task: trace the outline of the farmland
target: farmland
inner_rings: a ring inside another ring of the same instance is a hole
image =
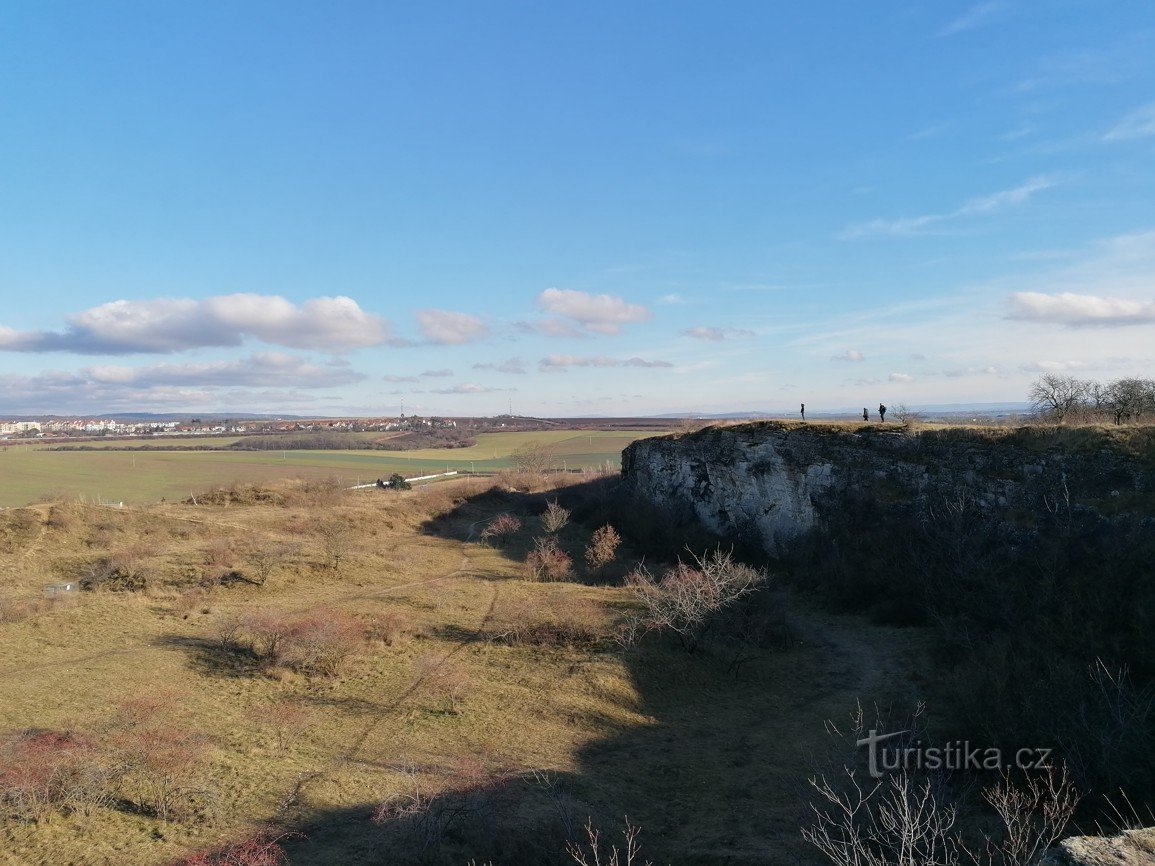
[[[551,430],[532,432],[500,432],[479,434],[476,444],[467,448],[414,450],[401,452],[358,450],[336,451],[237,452],[229,451],[119,451],[107,447],[83,451],[51,451],[40,445],[11,445],[0,452],[0,506],[11,507],[38,501],[78,498],[101,502],[139,503],[186,498],[193,493],[221,485],[291,478],[318,478],[334,476],[349,485],[375,480],[395,472],[411,476],[451,471],[500,471],[516,465],[519,455],[531,449],[552,468],[617,468],[621,450],[630,442],[656,431],[628,430],[598,431]],[[223,449],[238,437],[204,438],[197,445],[219,444]]]

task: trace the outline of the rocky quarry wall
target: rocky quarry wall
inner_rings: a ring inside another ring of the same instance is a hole
[[[952,428],[918,431],[898,425],[842,426],[759,422],[706,428],[693,433],[643,439],[632,444],[623,452],[622,473],[628,487],[651,503],[693,517],[718,535],[756,540],[768,553],[777,554],[794,539],[821,524],[825,510],[838,507],[844,493],[854,491],[892,503],[904,500],[916,505],[936,497],[971,497],[980,508],[1027,512],[1067,501],[1113,513],[1134,507],[1144,511],[1155,496],[1154,437],[1151,432],[1071,431],[1064,428],[978,429]]]

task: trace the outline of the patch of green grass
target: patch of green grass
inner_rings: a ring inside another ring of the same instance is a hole
[[[515,466],[518,451],[539,445],[554,468],[619,467],[621,449],[636,439],[651,435],[650,431],[553,431],[479,434],[477,444],[468,448],[419,450],[400,452],[365,450],[333,451],[177,451],[135,452],[104,450],[68,452],[48,451],[34,445],[11,446],[0,452],[0,506],[15,506],[52,499],[81,497],[91,502],[136,503],[188,498],[192,492],[229,484],[336,476],[345,484],[366,483],[396,472],[409,476],[451,471],[501,471]]]

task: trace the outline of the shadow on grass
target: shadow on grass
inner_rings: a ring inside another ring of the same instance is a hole
[[[599,659],[616,656],[627,670],[628,686],[606,676],[603,664],[562,667],[540,703],[553,720],[596,732],[574,755],[574,768],[543,773],[497,766],[488,746],[479,744],[471,766],[439,770],[428,755],[417,775],[396,767],[404,755],[355,756],[354,763],[392,771],[378,801],[337,810],[312,800],[307,786],[280,826],[304,834],[284,842],[293,864],[454,864],[491,862],[502,866],[572,864],[565,843],[582,839],[587,818],[602,830],[604,840],[620,845],[624,817],[642,828],[642,855],[657,864],[816,864],[821,861],[801,841],[806,779],[814,770],[812,751],[826,740],[825,720],[844,717],[860,694],[843,667],[846,661],[820,646],[765,647],[735,675],[726,651],[707,647],[689,655],[666,636],[652,635],[632,650],[601,649]],[[679,520],[647,513],[628,523],[630,505],[610,502],[615,479],[601,479],[555,492],[582,531],[608,522],[621,527],[633,551],[669,561],[685,550]],[[426,522],[422,531],[467,540],[469,527],[502,512],[518,513],[527,524],[545,507],[544,494],[487,494],[457,505],[448,515]],[[462,641],[477,638],[474,632],[446,625],[435,633],[439,639]],[[509,647],[509,653],[574,652],[571,648]],[[507,726],[512,731],[529,720],[496,717],[482,724]],[[518,560],[524,556],[525,544],[500,548],[504,556]],[[469,745],[455,742],[445,744],[445,760]],[[466,698],[459,712],[466,718],[479,711]],[[698,534],[692,542],[705,545],[708,537]]]
[[[170,634],[161,636],[154,640],[153,645],[164,648],[177,648],[185,651],[188,657],[190,666],[200,674],[211,677],[224,678],[247,678],[259,675],[263,668],[260,660],[256,653],[245,647],[224,644],[219,640],[191,636]]]

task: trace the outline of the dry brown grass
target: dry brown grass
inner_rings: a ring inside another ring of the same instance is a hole
[[[44,822],[0,822],[0,864],[155,864],[250,835],[274,820],[309,837],[285,842],[295,863],[379,863],[379,839],[366,811],[408,789],[400,766],[449,767],[429,774],[438,789],[454,789],[454,768],[476,754],[501,756],[500,766],[548,770],[563,792],[521,780],[517,821],[557,822],[556,802],[570,802],[578,823],[604,806],[610,816],[627,813],[645,827],[651,850],[759,850],[768,834],[787,839],[793,808],[782,796],[807,770],[795,744],[807,736],[823,737],[822,719],[843,711],[859,682],[836,667],[847,662],[823,646],[772,658],[749,674],[759,685],[739,690],[714,667],[670,666],[670,650],[658,645],[624,656],[608,638],[630,596],[622,587],[525,582],[516,553],[464,539],[468,525],[519,506],[516,500],[482,499],[451,521],[461,534],[428,532],[430,518],[459,508],[493,482],[465,482],[404,492],[368,490],[349,495],[294,486],[273,496],[216,505],[167,504],[120,509],[74,504],[0,516],[9,553],[0,560],[0,599],[21,613],[0,626],[0,730],[94,731],[107,722],[109,709],[132,697],[178,692],[186,730],[205,744],[197,784],[211,795],[212,812],[161,817],[109,803],[86,815],[61,813]],[[258,612],[295,621],[357,620],[366,638],[332,670],[295,656],[268,667],[238,643],[239,626]],[[96,591],[45,601],[43,586],[109,550],[139,548],[150,575],[144,592]],[[200,587],[206,557],[245,569],[245,541],[258,538],[293,546],[261,587],[244,581]],[[342,521],[358,542],[334,571],[314,529],[319,518]],[[756,828],[736,829],[727,824],[737,801],[773,816]],[[450,861],[465,862],[482,851],[458,849]],[[526,521],[542,509],[539,499],[520,513]],[[750,754],[773,757],[773,767],[750,760]],[[734,798],[736,784],[758,803]],[[872,653],[890,638],[880,629]],[[697,800],[701,794],[715,803],[703,811]],[[801,843],[782,847],[792,858]],[[99,548],[97,532],[113,543]]]

